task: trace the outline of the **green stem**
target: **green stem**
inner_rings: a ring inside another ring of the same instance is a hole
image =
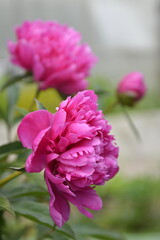
[[[119,103],[120,103],[118,99],[117,99],[107,107],[104,111],[105,114],[112,112],[114,109],[115,108],[117,107]]]
[[[8,176],[7,177],[0,180],[0,187],[4,187],[2,186],[4,185],[13,179],[21,175],[22,173],[23,175],[23,172],[17,171],[13,173]]]
[[[125,106],[122,104],[121,104],[124,114],[130,126],[133,131],[133,134],[134,132],[136,139],[137,137],[137,140],[141,142],[141,137],[137,129],[134,124],[127,111],[126,110]]]

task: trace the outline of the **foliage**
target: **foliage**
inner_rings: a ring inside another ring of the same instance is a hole
[[[160,183],[160,179],[153,178],[149,177],[137,178],[129,179],[117,177],[107,184],[103,186],[98,189],[99,194],[102,196],[104,205],[103,211],[97,213],[96,217],[94,218],[94,222],[103,228],[107,227],[109,229],[113,230],[117,230],[121,232],[155,232],[159,232],[159,224],[160,208],[159,204],[160,200],[160,189],[159,187]],[[82,221],[85,221],[83,217]]]
[[[93,239],[116,240],[123,240],[126,238],[116,231],[153,231],[158,230],[158,216],[160,212],[158,208],[158,202],[160,198],[159,184],[159,180],[149,179],[124,180],[120,179],[114,180],[106,186],[101,187],[99,192],[103,199],[104,205],[103,211],[95,214],[95,219],[88,224],[87,220],[73,211],[73,216],[71,221],[72,225],[66,223],[61,229],[54,225],[49,213],[48,200],[49,202],[49,195],[41,173],[30,174],[25,172],[24,166],[26,159],[31,152],[23,148],[20,142],[14,139],[11,135],[11,131],[15,124],[21,120],[27,113],[39,109],[47,109],[53,113],[63,97],[67,97],[51,89],[40,92],[31,82],[31,72],[18,76],[14,76],[6,75],[0,82],[0,117],[5,123],[8,135],[8,143],[0,146],[0,162],[1,166],[0,171],[0,185],[1,189],[0,198],[0,240],[6,240],[10,239],[15,240],[47,240],[51,239],[60,240],[80,240],[84,239],[89,240]],[[99,97],[99,108],[103,109],[104,113],[108,113],[108,105],[112,104],[111,110],[121,103],[117,98],[116,91],[106,79],[97,78],[96,80],[91,79],[90,88],[95,90]]]

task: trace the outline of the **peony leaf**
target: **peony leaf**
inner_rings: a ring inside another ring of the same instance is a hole
[[[8,212],[14,216],[15,216],[15,214],[13,208],[11,204],[7,198],[1,194],[0,195],[0,209],[8,211]]]
[[[6,162],[6,160],[7,159],[4,158],[0,159],[1,160],[0,165],[0,175],[3,175],[6,170],[8,170],[9,166],[10,168],[10,163]]]
[[[43,239],[48,240],[71,240],[72,238],[65,235],[61,233],[51,229],[47,230],[49,229],[41,225],[39,226],[38,227],[38,234],[37,239],[40,240],[45,240]]]
[[[27,72],[22,75],[10,77],[5,83],[4,82],[0,88],[0,91],[2,91],[9,87],[10,86],[18,82],[22,81],[22,80],[27,78],[30,77],[31,77],[31,73],[29,72]]]
[[[0,118],[2,118],[6,123],[7,119],[6,121],[6,116],[4,112],[4,111],[0,105]]]
[[[16,141],[14,142],[0,146],[0,159],[2,159],[10,154],[14,153],[18,153],[25,150],[22,145],[19,141]]]
[[[93,225],[86,226],[88,225],[83,226],[85,225],[78,225],[80,226],[75,226],[74,229],[78,236],[82,237],[82,239],[85,239],[87,236],[92,237],[95,239],[110,240],[125,240],[125,238],[120,234],[105,230],[100,228],[100,227],[94,225],[92,226]]]
[[[15,171],[24,172],[26,172],[25,167],[8,167],[11,169]]]
[[[52,220],[49,214],[49,207],[46,205],[42,203],[39,203],[31,201],[22,201],[24,202],[15,203],[14,206],[15,211],[17,215],[20,215],[33,221],[41,224],[50,228],[54,229],[54,225]],[[67,224],[65,224],[61,229],[59,228],[55,228],[55,231],[64,235],[70,238],[75,240],[75,235],[73,231],[69,225]]]
[[[39,197],[43,198],[41,197],[49,197],[49,195],[47,191],[43,188],[39,186],[34,184],[25,183],[18,186],[17,185],[14,189],[13,187],[6,191],[8,192],[5,193],[8,198],[13,199],[23,197],[30,196]]]
[[[62,233],[67,236],[73,238],[71,239],[76,239],[75,236],[75,234],[73,230],[70,226],[69,224],[65,223],[65,225],[61,228],[56,228],[56,231],[60,233]]]
[[[23,116],[27,115],[29,112],[29,111],[23,108],[22,108],[15,106],[16,111],[22,115]]]
[[[41,224],[46,226],[50,228],[53,228],[53,222],[49,214],[49,208],[48,206],[44,204],[31,201],[23,201],[14,204],[14,208],[17,215],[20,215],[33,221]]]
[[[15,110],[14,108],[18,100],[19,94],[19,87],[18,89],[17,85],[15,85],[13,86],[8,88],[6,92],[7,96],[7,107],[6,111],[7,123],[9,126],[12,126],[14,121],[14,110]]]
[[[36,105],[38,110],[46,110],[46,107],[40,102],[36,99],[35,98]]]
[[[14,121],[14,107],[17,102],[19,95],[19,88],[15,85],[13,86],[8,88],[3,94],[1,92],[2,102],[0,108],[0,115],[3,120],[4,120],[8,127],[9,130],[12,125],[13,125]],[[6,104],[3,104],[4,103]]]

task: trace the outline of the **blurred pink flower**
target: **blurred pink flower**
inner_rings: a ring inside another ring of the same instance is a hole
[[[72,28],[65,25],[62,25],[56,22],[48,21],[42,21],[38,20],[32,22],[26,21],[20,26],[16,28],[16,32],[17,42],[15,43],[9,40],[8,47],[9,51],[11,55],[11,60],[13,63],[22,67],[28,71],[32,72],[34,79],[39,85],[40,89],[46,89],[50,87],[56,88],[58,90],[62,93],[69,95],[78,92],[78,91],[86,89],[88,84],[85,78],[89,76],[90,70],[93,66],[97,60],[93,54],[90,48],[87,44],[80,44],[81,38],[81,34],[77,32]]]
[[[118,86],[118,87],[117,91],[119,96],[121,97],[121,96],[125,98],[126,96],[130,98],[134,102],[140,100],[145,94],[147,89],[144,81],[144,77],[142,73],[138,72],[134,72],[125,76],[120,82]]]
[[[97,111],[97,97],[92,90],[79,92],[74,98],[69,97],[61,103],[55,114],[52,114],[46,110],[41,110],[30,113],[23,119],[18,128],[18,136],[24,147],[32,149],[32,153],[27,159],[25,168],[27,172],[38,172],[45,168],[45,178],[50,196],[50,213],[54,222],[60,227],[68,220],[70,211],[69,202],[75,205],[81,213],[92,218],[92,214],[86,209],[98,210],[102,208],[102,202],[94,189],[94,185],[102,185],[116,174],[118,170],[117,160],[118,156],[118,148],[114,142],[114,137],[110,133],[111,127],[105,119],[101,111]]]

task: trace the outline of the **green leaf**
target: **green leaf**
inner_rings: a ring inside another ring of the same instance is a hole
[[[43,104],[36,99],[35,98],[36,105],[38,110],[46,110],[46,109]]]
[[[8,88],[7,91],[7,107],[6,112],[7,122],[9,126],[12,126],[14,121],[14,110],[15,110],[14,108],[18,100],[19,94],[19,88],[15,85],[13,86]]]
[[[15,171],[26,172],[25,167],[8,167],[11,169]]]
[[[27,183],[23,184],[19,185],[21,186],[17,186],[14,188],[12,187],[11,189],[7,189],[7,192],[5,193],[8,198],[12,199],[22,197],[28,196],[41,197],[41,198],[44,197],[48,197],[49,195],[47,191],[46,191],[41,187],[40,186]]]
[[[25,74],[17,76],[10,77],[7,81],[3,84],[2,85],[0,88],[0,91],[2,91],[12,85],[18,82],[22,81],[22,79],[27,79],[25,78],[31,77],[31,73],[30,72],[26,72]]]
[[[27,115],[29,112],[29,111],[23,108],[17,107],[19,106],[15,106],[16,111],[22,115],[23,116]]]
[[[41,239],[45,240],[44,239],[47,240],[70,240],[71,238],[61,234],[62,233],[56,232],[54,230],[54,232],[47,235],[47,233],[45,237],[44,235],[45,238],[40,238],[40,240],[43,240]]]
[[[0,175],[3,175],[6,170],[8,170],[8,169],[10,165],[10,163],[6,162],[6,160],[7,159],[4,158],[0,159],[1,160],[0,165]]]
[[[25,201],[21,202],[13,204],[16,214],[23,216],[37,223],[39,223],[50,228],[54,229],[53,224],[53,222],[49,214],[49,206],[48,206],[44,204],[31,201]],[[55,231],[60,233],[72,239],[75,239],[75,235],[73,231],[69,225],[67,224],[65,224],[63,228],[55,228]]]
[[[22,145],[21,142],[17,141],[14,142],[0,146],[0,159],[2,159],[10,154],[14,153],[18,153],[25,150]]]
[[[8,212],[14,216],[15,214],[13,208],[11,204],[7,198],[1,194],[0,195],[0,209],[8,211]]]
[[[6,239],[16,240],[20,239],[24,239],[23,237],[29,232],[30,228],[30,226],[24,226],[24,227],[20,225],[19,228],[20,228],[19,230],[16,224],[14,224],[16,225],[11,227],[13,228],[12,230],[9,226],[8,228],[8,232],[7,232],[8,234]]]
[[[70,226],[69,224],[65,223],[65,225],[61,228],[56,228],[56,230],[57,232],[62,233],[68,237],[73,238],[71,239],[76,239],[75,234],[73,230]]]
[[[54,240],[70,240],[71,238],[66,236],[59,232],[55,231],[55,229],[49,229],[45,226],[39,224],[38,226],[37,224],[37,232],[38,234],[37,239],[40,240],[51,240],[49,239]]]
[[[1,106],[0,107],[0,117],[5,121],[6,121],[6,117],[4,112]]]
[[[74,229],[76,233],[77,234],[81,237],[82,235],[84,239],[86,237],[84,236],[89,236],[95,238],[95,239],[110,240],[122,240],[126,239],[120,234],[111,232],[112,231],[107,231],[96,226],[94,225],[92,226],[88,225],[90,226],[85,226],[79,225],[81,226],[75,226]]]
[[[23,216],[33,221],[41,224],[46,226],[50,228],[53,228],[53,222],[49,214],[49,207],[44,204],[31,201],[24,201],[22,202],[21,202],[13,204],[16,214]]]

